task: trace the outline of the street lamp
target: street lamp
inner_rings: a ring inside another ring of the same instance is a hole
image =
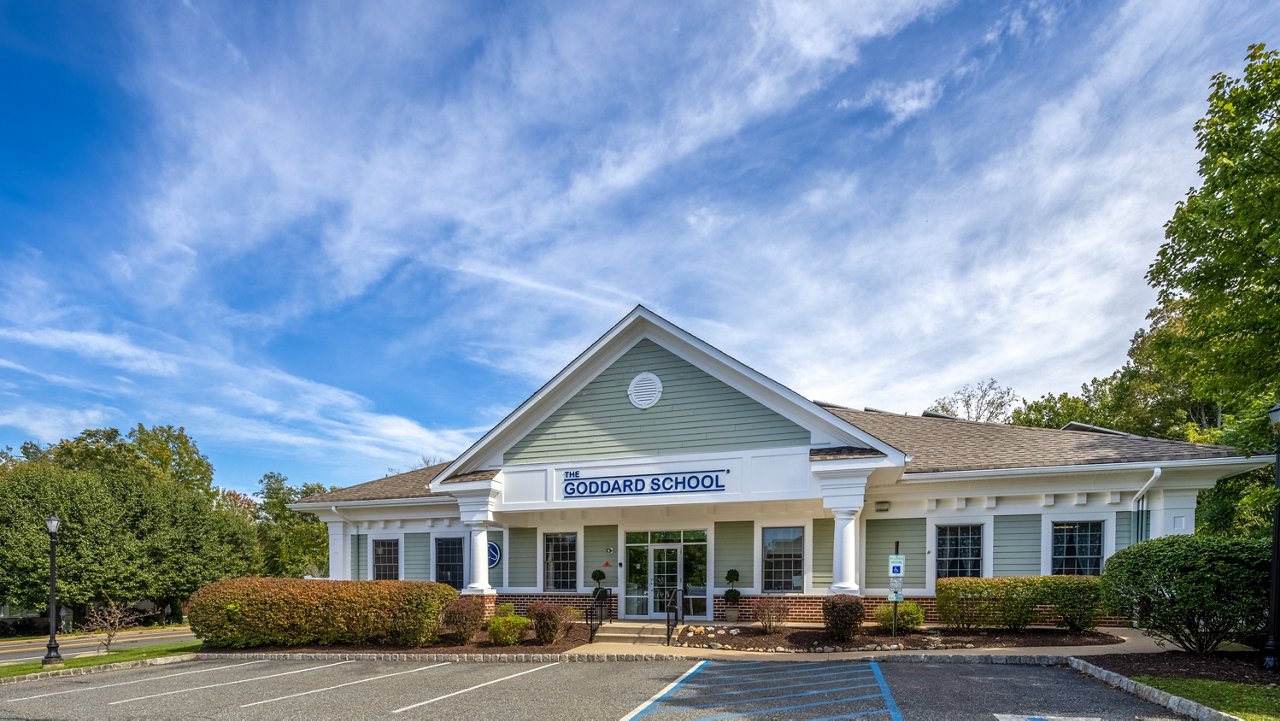
[[[1267,638],[1263,646],[1262,668],[1275,672],[1280,670],[1280,662],[1277,658],[1277,619],[1280,615],[1280,500],[1273,507],[1273,519],[1268,620],[1267,625]],[[1280,403],[1277,403],[1268,410],[1268,416],[1275,439],[1275,450],[1277,458],[1275,465],[1275,487],[1280,490]]]
[[[63,665],[63,660],[59,653],[59,646],[56,636],[57,605],[56,600],[56,550],[57,536],[61,522],[57,515],[51,515],[46,520],[46,526],[50,540],[50,571],[48,608],[49,620],[49,641],[47,645],[47,652],[41,663],[46,667]]]

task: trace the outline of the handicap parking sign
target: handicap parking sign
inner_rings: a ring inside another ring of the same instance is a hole
[[[889,570],[888,574],[891,578],[904,576],[905,559],[905,555],[896,555],[889,555]]]

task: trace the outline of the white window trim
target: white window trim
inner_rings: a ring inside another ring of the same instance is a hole
[[[750,590],[739,588],[743,592],[758,596],[791,596],[814,595],[812,579],[812,554],[811,550],[813,534],[812,518],[787,518],[771,518],[766,521],[758,520],[754,521],[753,538],[753,566],[754,570],[753,585]],[[805,542],[802,546],[802,587],[799,591],[772,592],[763,592],[763,529],[767,528],[788,528],[801,527],[805,536]]]
[[[904,595],[919,590],[931,596],[937,594],[938,582],[938,526],[982,526],[982,578],[990,578],[995,575],[995,516],[990,514],[978,516],[944,516],[939,518],[929,517],[925,518],[924,529],[925,589],[902,588]]]
[[[1102,536],[1103,544],[1101,564],[1105,567],[1106,562],[1115,552],[1115,511],[1107,512],[1082,512],[1051,514],[1043,514],[1041,518],[1041,576],[1052,576],[1052,523],[1073,522],[1102,522]]]
[[[537,541],[537,592],[554,595],[564,595],[590,593],[583,583],[584,553],[584,526],[559,526],[539,527]],[[577,591],[545,590],[545,556],[546,552],[545,539],[546,534],[569,533],[576,533],[575,549],[576,577]]]
[[[437,562],[436,541],[441,538],[463,538],[463,572],[462,591],[472,582],[469,559],[470,534],[464,529],[450,529],[437,532],[430,533],[429,549],[430,561],[429,568],[430,578],[434,583],[437,576],[436,569]]]
[[[373,580],[374,564],[373,541],[378,540],[397,540],[398,570],[397,580],[404,580],[404,553],[405,545],[403,532],[388,533],[384,532],[377,533],[367,532],[366,537],[367,566],[364,580]]]

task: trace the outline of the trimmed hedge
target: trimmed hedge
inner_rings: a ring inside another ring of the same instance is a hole
[[[451,602],[444,608],[442,616],[443,625],[452,630],[458,642],[463,645],[469,644],[484,626],[486,610],[484,599],[478,595],[459,596]]]
[[[1269,586],[1270,541],[1222,538],[1209,536],[1171,536],[1145,541],[1118,552],[1109,559],[1102,576],[1103,601],[1115,614],[1133,616],[1138,627],[1161,643],[1168,641],[1194,654],[1210,654],[1227,640],[1254,644],[1266,626]]]
[[[1058,618],[1058,625],[1076,632],[1094,628],[1101,613],[1100,578],[1092,576],[1029,576],[993,578],[939,578],[936,587],[937,612],[941,623],[954,630],[967,630],[979,627],[1002,627],[1017,631],[1024,629],[1035,620],[1038,605],[1048,605]]]
[[[193,633],[211,647],[241,648],[268,645],[281,646],[351,644],[375,644],[417,647],[436,642],[443,608],[458,595],[453,588],[439,583],[400,581],[332,581],[274,578],[241,578],[219,581],[202,587],[190,598],[189,617]]]

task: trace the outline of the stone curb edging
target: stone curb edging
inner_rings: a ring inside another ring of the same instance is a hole
[[[232,659],[239,660],[368,661],[401,661],[469,663],[518,663],[523,662],[546,663],[550,662],[573,663],[627,662],[647,661],[727,660],[720,656],[704,655],[656,653],[528,654],[517,653],[461,654],[397,653],[322,653],[200,652],[194,655],[200,660]],[[899,652],[890,655],[849,658],[849,662],[932,663],[1016,665],[1057,666],[1067,665],[1069,657],[1053,655],[966,654],[914,654]],[[825,654],[805,654],[817,657]]]
[[[1072,657],[1067,660],[1070,667],[1148,702],[1165,707],[1177,713],[1202,721],[1243,721],[1240,718],[1211,708],[1185,698],[1174,695],[1089,663],[1077,657]]]
[[[68,677],[90,674],[114,670],[163,665],[185,661],[197,660],[199,653],[187,653],[178,655],[98,665],[86,667],[45,671],[19,676],[0,678],[0,686],[44,679]]]

